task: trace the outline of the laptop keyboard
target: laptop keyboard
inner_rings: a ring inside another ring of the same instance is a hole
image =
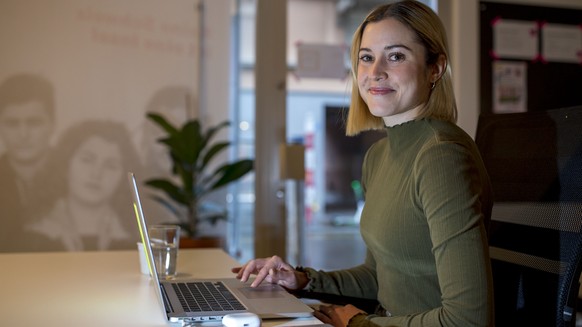
[[[175,292],[185,311],[190,312],[215,311],[224,311],[245,310],[245,308],[233,295],[222,282],[187,282],[183,283],[177,283],[171,284]]]

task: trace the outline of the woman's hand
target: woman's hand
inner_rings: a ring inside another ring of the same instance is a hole
[[[235,276],[243,282],[248,281],[251,275],[255,274],[256,276],[255,280],[251,283],[250,287],[255,287],[259,285],[264,281],[271,283],[280,285],[290,290],[295,290],[302,289],[307,285],[309,281],[305,273],[297,271],[291,266],[277,256],[267,258],[255,259],[251,260],[241,267],[232,268],[232,272],[238,274]]]
[[[352,305],[341,306],[333,305],[326,306],[322,305],[319,309],[314,312],[315,317],[324,323],[332,325],[336,327],[343,327],[347,326],[351,318],[360,313],[366,313]]]

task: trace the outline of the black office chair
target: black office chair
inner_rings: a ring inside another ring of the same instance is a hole
[[[490,229],[490,251],[492,262],[496,323],[497,327],[510,326],[574,326],[582,266],[582,106],[539,112],[533,112],[480,116],[476,139],[492,182],[495,198]]]

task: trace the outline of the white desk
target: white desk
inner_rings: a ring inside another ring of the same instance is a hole
[[[165,322],[149,277],[140,273],[138,251],[40,253],[12,254],[0,254],[0,326],[41,326],[45,327],[68,326],[97,326],[101,327],[118,326],[168,326]],[[178,264],[179,277],[211,278],[232,277],[230,269],[239,264],[221,249],[209,249],[191,250],[182,249],[179,255]],[[316,318],[284,321],[263,321],[263,326],[300,325],[311,325],[320,323]]]

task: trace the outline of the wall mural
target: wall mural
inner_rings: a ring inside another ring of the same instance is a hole
[[[135,248],[137,233],[126,175],[127,171],[134,171],[140,180],[169,173],[169,160],[156,141],[160,133],[145,117],[146,112],[155,111],[163,114],[176,124],[195,114],[198,52],[198,22],[196,0],[167,1],[157,0],[73,1],[8,0],[0,2],[0,41],[3,45],[0,64],[0,225],[0,252],[39,251],[79,251]],[[152,222],[170,220],[168,214],[148,197],[148,190],[144,190],[144,204]]]

